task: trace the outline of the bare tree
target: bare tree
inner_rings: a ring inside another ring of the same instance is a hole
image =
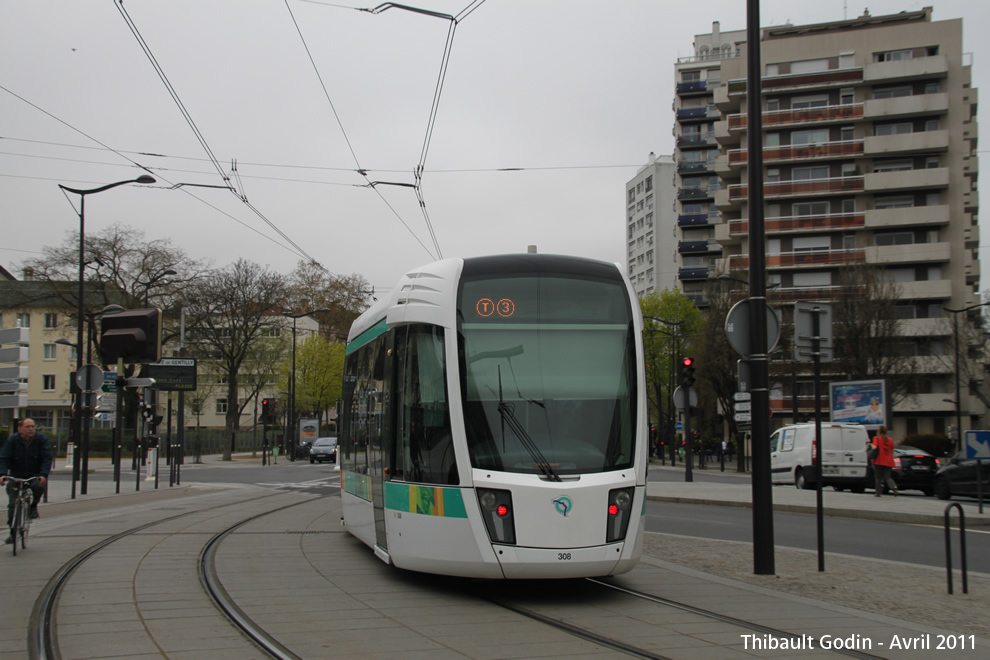
[[[901,287],[884,274],[884,268],[870,265],[851,265],[840,270],[840,287],[833,304],[833,339],[835,347],[833,369],[852,381],[861,380],[884,379],[888,385],[888,395],[893,407],[919,391],[919,381],[922,370],[916,355],[917,347],[912,339],[902,334],[896,306],[901,297]]]
[[[372,291],[367,281],[360,275],[339,276],[331,273],[318,264],[300,261],[296,269],[290,276],[291,295],[293,299],[293,307],[299,311],[319,309],[327,309],[331,311],[313,314],[320,324],[320,334],[331,341],[345,341],[352,323],[367,307]]]
[[[257,353],[258,346],[268,337],[276,336],[284,321],[282,314],[289,301],[286,277],[242,259],[225,268],[214,272],[189,286],[184,301],[191,313],[187,313],[187,319],[192,321],[189,332],[201,357],[214,360],[218,370],[226,377],[227,405],[223,459],[230,460],[232,436],[239,429],[242,370]]]

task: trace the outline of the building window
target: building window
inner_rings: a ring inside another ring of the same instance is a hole
[[[911,86],[903,86],[886,87],[873,89],[873,99],[883,99],[901,97],[905,97],[913,95],[913,90]]]
[[[829,179],[829,166],[815,166],[813,167],[804,167],[794,168],[792,171],[792,180],[814,180]]]
[[[841,203],[841,212],[845,214],[854,213],[856,212],[856,203],[855,199],[843,199]]]
[[[903,134],[908,134],[913,132],[913,125],[909,122],[898,122],[900,123],[877,124],[874,128],[874,136],[885,136]]]
[[[913,196],[898,196],[894,197],[876,197],[874,201],[874,209],[886,209],[909,208],[914,206],[914,200]]]
[[[915,238],[913,232],[889,232],[875,235],[875,245],[880,246],[909,245],[915,243]]]
[[[648,176],[645,182],[646,184],[646,188],[645,188],[647,192],[652,191],[653,187],[653,179],[652,175]]]
[[[913,161],[910,159],[891,159],[887,160],[875,161],[873,169],[874,172],[885,172],[906,171],[914,169],[913,166]]]
[[[681,82],[692,82],[701,80],[701,70],[687,70],[681,72]]]
[[[791,109],[802,109],[818,107],[825,107],[829,105],[829,99],[827,94],[818,94],[814,95],[796,96],[791,99]]]
[[[58,313],[44,313],[44,329],[56,329],[58,326]]]
[[[42,392],[54,392],[56,387],[56,376],[52,374],[46,374],[42,376]]]
[[[216,414],[226,415],[228,407],[228,402],[226,398],[222,399],[216,399]]]
[[[829,59],[814,59],[801,61],[791,62],[790,69],[790,74],[800,74],[821,72],[829,70]]]
[[[851,141],[855,139],[855,128],[850,126],[846,127],[840,127],[840,140],[845,142],[846,141]]]
[[[823,144],[829,141],[829,131],[826,127],[821,129],[816,129],[793,131],[791,135],[791,145]]]
[[[281,328],[277,327],[267,327],[262,329],[261,334],[262,337],[276,338],[281,336]]]
[[[938,168],[941,166],[940,161],[940,156],[930,156],[926,157],[925,164],[925,168]]]
[[[913,59],[913,51],[910,49],[903,49],[877,53],[874,54],[874,62],[883,62],[905,60]]]
[[[16,316],[16,327],[25,328],[30,328],[30,313],[18,313]]]
[[[792,204],[792,216],[823,216],[828,214],[829,208],[829,203],[825,201],[819,201],[817,202],[810,202],[796,203]]]
[[[628,203],[632,203],[635,201],[636,191],[635,193],[635,188],[630,188],[628,191]]]
[[[47,343],[43,345],[43,360],[48,361],[52,361],[57,359],[57,345],[53,343]]]
[[[766,76],[779,76],[779,64],[774,63],[772,64],[766,64]]]
[[[840,104],[844,105],[851,104],[855,103],[855,94],[854,89],[850,88],[845,88],[840,91]]]
[[[925,121],[925,131],[936,131],[940,130],[940,124],[939,119],[935,118],[936,119],[929,119]]]
[[[925,84],[924,91],[925,94],[933,94],[939,92],[939,82],[929,82]]]

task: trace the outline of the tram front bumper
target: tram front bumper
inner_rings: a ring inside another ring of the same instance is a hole
[[[539,548],[498,545],[492,546],[506,579],[533,579],[574,578],[613,575],[623,556],[624,542],[599,546],[580,548]]]

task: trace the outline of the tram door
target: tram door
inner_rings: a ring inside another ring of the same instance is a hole
[[[376,348],[372,373],[371,385],[367,399],[368,417],[370,424],[368,450],[369,477],[371,485],[377,545],[387,551],[387,539],[385,525],[385,509],[384,482],[387,478],[385,468],[388,464],[387,457],[391,425],[389,421],[390,416],[389,391],[391,386],[390,367],[391,361],[388,356],[388,350],[392,347],[394,333],[388,333],[376,339]]]

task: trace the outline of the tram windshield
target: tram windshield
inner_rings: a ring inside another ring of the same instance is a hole
[[[504,277],[463,278],[460,295],[459,356],[466,430],[472,464],[475,468],[541,475],[554,481],[565,475],[602,472],[630,467],[633,463],[636,387],[634,327],[627,291],[621,278],[602,279],[541,273]]]

